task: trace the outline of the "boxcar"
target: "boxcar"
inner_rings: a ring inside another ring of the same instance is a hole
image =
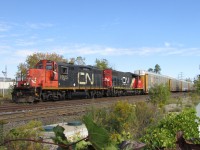
[[[141,75],[141,78],[144,84],[144,89],[145,93],[148,93],[150,88],[156,85],[163,84],[167,84],[169,87],[170,91],[174,92],[189,91],[193,89],[193,83],[182,80],[177,79],[167,76],[166,76],[159,74],[154,73],[145,71],[143,70],[136,70],[135,73],[139,75],[140,77]]]

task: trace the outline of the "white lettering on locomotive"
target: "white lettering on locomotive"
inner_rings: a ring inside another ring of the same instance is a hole
[[[60,75],[60,79],[66,81],[64,80],[68,80],[68,76],[66,75]]]
[[[86,85],[88,82],[89,81],[92,86],[94,83],[94,74],[92,74],[92,79],[89,74],[89,73],[82,72],[78,72],[78,84],[82,85]]]
[[[129,78],[127,77],[122,77],[121,80],[122,80],[122,84],[125,85],[129,84]]]

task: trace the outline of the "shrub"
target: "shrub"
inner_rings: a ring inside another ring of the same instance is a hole
[[[130,104],[126,101],[119,101],[111,107],[109,114],[108,121],[109,126],[110,124],[110,130],[113,130],[117,132],[118,133],[122,133],[124,131],[129,131],[129,129],[133,126],[131,126],[135,119],[136,121],[135,110],[135,105]]]
[[[157,104],[161,107],[167,102],[168,99],[169,101],[170,93],[169,86],[166,84],[161,84],[157,85],[153,85],[155,86],[149,89],[149,94],[150,102],[154,104],[154,105],[158,105]]]
[[[136,139],[142,137],[140,136],[144,135],[145,129],[149,127],[150,126],[152,126],[158,122],[163,117],[163,113],[161,109],[160,110],[157,106],[150,104],[152,103],[141,102],[137,102],[136,105],[135,110],[135,114],[137,119],[136,123],[137,125],[133,127],[134,131],[131,131],[135,133],[135,137]]]
[[[170,148],[175,148],[176,137],[176,133],[179,131],[183,131],[184,133],[184,138],[186,139],[195,138],[199,138],[199,135],[198,126],[200,122],[200,118],[196,116],[196,111],[193,109],[186,109],[179,113],[180,114],[172,113],[168,114],[165,118],[160,121],[156,126],[153,126],[149,128],[146,130],[146,134],[141,138],[141,141],[147,144],[147,149],[151,149]]]
[[[24,139],[39,140],[39,137],[42,136],[42,130],[43,132],[42,123],[38,121],[31,121],[26,124],[11,130],[10,131],[6,137],[6,141],[18,139]],[[20,150],[22,149],[39,150],[45,149],[45,148],[42,144],[38,143],[29,142],[21,140],[17,141],[15,141],[11,142],[5,146],[9,147],[7,148],[10,149]]]
[[[126,101],[118,101],[109,108],[105,109],[101,109],[91,108],[86,115],[91,114],[93,121],[100,126],[106,129],[109,133],[111,140],[117,144],[126,139],[131,139],[133,136],[130,135],[130,131],[134,129],[135,129],[137,118],[136,120],[135,111],[135,105],[131,104],[130,104]]]

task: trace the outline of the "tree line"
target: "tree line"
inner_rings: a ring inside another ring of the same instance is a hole
[[[25,62],[21,63],[17,66],[18,70],[17,69],[16,77],[18,77],[22,75],[25,75],[28,69],[30,68],[34,68],[34,67],[40,60],[44,60],[44,59],[53,61],[69,63],[69,64],[78,65],[86,65],[86,60],[85,58],[81,56],[70,58],[68,59],[63,57],[65,56],[61,55],[60,55],[56,53],[46,53],[38,52],[27,56]],[[102,70],[110,68],[111,69],[113,69],[110,64],[108,60],[106,59],[99,59],[97,57],[93,65],[93,66],[97,67],[97,68]],[[161,74],[161,68],[159,64],[156,64],[154,68],[150,68],[149,67],[148,72],[158,73],[156,74]],[[190,81],[191,83],[191,79],[186,79],[186,81]],[[196,80],[195,78],[194,83]]]
[[[24,63],[20,63],[18,66],[18,70],[16,74],[17,77],[23,75],[25,75],[28,69],[30,68],[34,68],[34,67],[40,60],[44,60],[44,59],[53,61],[69,63],[69,64],[78,65],[86,65],[85,58],[81,56],[79,56],[75,58],[70,58],[68,59],[64,58],[64,56],[54,53],[35,53],[31,55],[28,55]],[[112,68],[109,63],[107,59],[98,59],[96,58],[94,65],[96,67],[103,70],[103,69]]]
[[[19,76],[22,74],[26,74],[27,70],[30,68],[34,68],[34,67],[38,61],[45,59],[48,60],[63,62],[75,65],[86,65],[85,58],[81,56],[79,56],[75,58],[74,57],[72,58],[67,59],[62,55],[60,55],[56,53],[43,53],[39,52],[37,53],[33,53],[35,54],[28,55],[24,63],[20,63],[18,66],[18,70],[16,75]],[[102,70],[105,69],[109,68],[113,69],[112,68],[107,59],[97,59],[97,57],[94,63],[94,66]],[[157,64],[156,64],[154,69],[150,68],[147,70],[150,72],[154,72],[160,74],[161,70],[161,67]]]

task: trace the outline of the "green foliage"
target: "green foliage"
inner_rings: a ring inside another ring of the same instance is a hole
[[[145,133],[146,128],[150,127],[148,126],[153,126],[157,124],[157,122],[161,120],[163,116],[163,113],[161,109],[160,109],[156,106],[150,103],[142,102],[136,102],[135,113],[135,114],[137,118],[136,123],[132,129],[134,129],[132,135],[133,134],[135,134],[135,138],[137,139],[144,135]]]
[[[85,65],[86,63],[85,62],[85,58],[84,58],[80,56],[76,57],[78,58],[70,58],[69,63],[75,65],[73,64],[80,65]]]
[[[108,130],[107,132],[103,127],[98,126],[97,124],[93,122],[92,117],[91,115],[85,115],[83,118],[83,122],[84,122],[87,128],[89,136],[88,137],[89,141],[91,142],[93,147],[97,150],[105,149],[114,148],[113,144],[112,146],[110,139],[109,138]]]
[[[4,95],[2,94],[0,94],[0,105],[4,103],[4,101],[9,101],[10,100],[12,96],[11,95],[12,92],[14,87],[12,86],[14,85],[10,85],[8,89],[4,89]],[[14,82],[14,81],[13,80],[13,82]]]
[[[177,114],[173,113],[169,114],[156,125],[152,126],[146,130],[146,134],[141,138],[141,141],[147,144],[148,149],[152,149],[163,148],[163,147],[168,148],[175,148],[176,137],[176,133],[179,131],[183,131],[184,133],[184,138],[187,139],[194,138],[198,138],[199,136],[198,127],[200,120],[196,115],[196,111],[193,109],[186,109],[179,114]]]
[[[194,93],[190,93],[191,100],[192,102],[195,106],[199,104],[200,100],[200,95],[196,92],[192,92]]]
[[[159,75],[161,71],[161,67],[157,64],[156,63],[154,70],[153,68],[149,68],[148,71],[151,72],[158,73]]]
[[[62,127],[58,125],[57,126],[53,128],[53,132],[55,133],[55,137],[52,137],[52,141],[53,140],[55,144],[63,145],[64,146],[68,144],[69,143],[64,133],[64,130],[66,130]]]
[[[125,140],[132,139],[134,134],[135,134],[135,131],[137,123],[136,124],[137,119],[135,115],[135,108],[136,106],[132,104],[130,104],[126,101],[119,101],[113,105],[108,109],[97,109],[93,108],[87,112],[89,113],[92,118],[94,122],[103,127],[109,132],[110,139],[116,144],[118,144]]]
[[[3,121],[0,120],[0,144],[4,142],[4,135],[3,131],[5,131],[3,129],[4,125]]]
[[[155,66],[154,72],[160,74],[161,68],[157,63]]]
[[[67,62],[67,60],[62,57],[64,56],[60,55],[59,55],[55,53],[34,53],[34,54],[27,56],[26,61],[24,63],[20,63],[18,66],[18,71],[17,76],[21,76],[20,75],[22,72],[22,76],[26,74],[27,70],[27,69],[31,68],[35,68],[33,67],[40,61],[38,60],[46,59],[50,60],[55,61]]]
[[[135,105],[132,105],[130,104],[126,101],[118,101],[118,102],[114,104],[111,108],[109,116],[108,121],[109,126],[111,127],[110,130],[112,130],[118,133],[122,133],[124,131],[128,132],[131,127],[132,124],[136,118],[135,113]]]
[[[80,56],[78,56],[75,61],[75,64],[78,65],[85,65],[85,58],[84,58]]]
[[[42,130],[43,132],[42,123],[38,121],[31,121],[26,124],[11,130],[10,131],[6,137],[6,140],[24,139],[27,139],[38,140],[39,137],[42,136]],[[38,150],[45,149],[45,148],[42,144],[38,143],[29,142],[23,141],[17,141],[9,143],[9,145],[5,145],[9,148],[8,149],[22,150],[23,149]]]
[[[81,140],[80,142],[76,143],[75,148],[77,150],[87,150],[89,146],[93,146],[92,145],[90,141],[83,140],[80,139],[82,138],[76,137],[77,138],[72,140],[77,141]]]
[[[198,75],[198,78],[194,81],[194,85],[196,93],[198,93],[200,96],[200,77]]]
[[[92,118],[92,120],[100,126],[104,126],[106,129],[107,125],[107,120],[109,120],[109,113],[107,109],[105,108],[98,108],[92,107],[88,109],[86,115],[90,115]]]
[[[102,70],[105,69],[106,69],[110,68],[108,62],[108,60],[106,59],[101,59],[103,60],[96,59],[95,64],[96,67]]]
[[[157,104],[161,107],[167,102],[168,99],[169,101],[170,93],[171,95],[169,88],[169,86],[165,84],[166,85],[162,84],[158,84],[160,85],[154,85],[154,87],[150,88],[149,91],[150,102],[154,104],[154,105],[158,105]]]
[[[154,72],[154,69],[153,68],[149,68],[148,71],[149,72]]]

